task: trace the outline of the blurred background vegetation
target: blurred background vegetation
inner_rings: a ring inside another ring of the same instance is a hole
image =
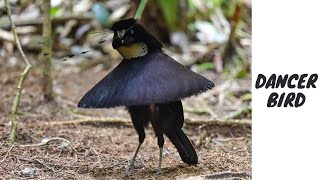
[[[164,43],[164,51],[176,60],[195,71],[204,75],[214,81],[217,87],[209,94],[214,96],[207,99],[209,107],[222,112],[213,117],[221,119],[240,118],[251,118],[251,0],[149,0],[140,21],[147,29]],[[108,29],[117,20],[133,17],[136,11],[139,0],[72,0],[68,1],[56,0],[51,0],[52,35],[53,51],[52,55],[53,63],[53,91],[56,101],[60,96],[67,96],[60,86],[58,78],[72,72],[76,74],[92,70],[96,71],[100,70],[104,73],[110,71],[121,59],[120,55],[111,47],[112,32]],[[38,75],[42,67],[41,62],[37,60],[41,57],[41,49],[43,45],[42,30],[43,12],[41,8],[42,0],[10,0],[13,17],[22,46],[33,65],[33,72]],[[5,72],[16,72],[17,68],[24,67],[14,47],[13,37],[10,32],[10,24],[6,15],[4,1],[0,1],[0,61],[3,75],[0,79],[3,85],[0,90],[5,91],[5,85],[14,80]],[[10,105],[9,94],[3,93],[4,99],[2,106]],[[80,96],[77,92],[70,93],[71,99],[75,104]],[[85,91],[85,87],[79,89],[80,95]]]
[[[83,95],[118,64],[122,58],[111,46],[113,33],[109,29],[113,23],[121,19],[134,17],[140,0],[51,0],[52,36],[51,34],[52,52],[43,50],[47,42],[43,37],[44,21],[43,0],[8,0],[11,5],[12,16],[22,47],[32,66],[23,87],[20,104],[17,114],[18,126],[18,143],[33,143],[43,141],[47,137],[55,135],[69,139],[78,152],[89,152],[88,159],[86,153],[76,155],[86,160],[75,162],[76,167],[90,166],[84,174],[100,173],[101,168],[95,161],[95,154],[105,154],[99,158],[106,169],[103,169],[104,173],[113,175],[123,171],[119,164],[124,164],[132,151],[122,146],[131,147],[135,137],[133,128],[126,126],[131,123],[125,108],[117,108],[98,110],[76,109],[76,104]],[[164,43],[164,52],[192,70],[212,80],[216,86],[213,90],[183,100],[186,123],[184,127],[200,153],[203,163],[200,167],[188,169],[178,168],[187,174],[202,174],[206,171],[212,172],[221,171],[251,171],[251,18],[251,0],[148,0],[140,22],[149,31]],[[0,154],[14,153],[28,157],[42,158],[43,162],[54,162],[62,165],[62,170],[70,170],[78,175],[78,168],[74,168],[74,163],[65,168],[64,165],[71,162],[63,156],[72,158],[73,149],[63,152],[52,147],[52,157],[42,156],[47,149],[37,149],[33,154],[22,149],[14,150],[6,144],[10,131],[10,112],[17,89],[17,83],[25,66],[15,45],[5,7],[4,1],[0,1],[0,136],[6,148]],[[0,168],[0,172],[12,172],[20,166],[14,158],[6,158],[7,166]],[[156,158],[149,158],[155,153],[149,148],[147,152],[149,165],[156,162]],[[141,179],[145,178],[153,170],[146,168],[148,172],[140,171]],[[50,64],[44,65],[43,56],[52,57]],[[173,170],[164,179],[175,176],[181,172]],[[50,69],[50,74],[44,82],[45,71],[46,67]],[[90,153],[90,143],[94,145],[98,152]],[[109,161],[115,157],[115,165],[108,169]],[[106,122],[107,126],[98,125],[105,128],[96,128],[97,123]],[[118,156],[112,155],[119,153],[119,149],[127,149]],[[112,126],[108,123],[119,123],[121,126]],[[178,158],[168,159],[178,164]],[[55,177],[55,172],[47,171],[52,173],[50,177]],[[91,122],[94,126],[84,126]],[[116,173],[111,169],[117,166]],[[73,124],[82,124],[81,128]],[[18,177],[26,177],[20,173]],[[111,144],[104,142],[116,142]],[[30,161],[29,165],[35,163]]]

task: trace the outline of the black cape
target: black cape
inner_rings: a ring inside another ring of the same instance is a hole
[[[171,58],[162,52],[158,52],[148,53],[147,55],[133,59],[125,59],[114,69],[89,91],[85,94],[78,104],[78,107],[85,108],[107,108],[119,106],[146,105],[157,103],[162,103],[178,101],[186,97],[194,95],[210,89],[214,86],[213,82],[198,74],[188,69]]]

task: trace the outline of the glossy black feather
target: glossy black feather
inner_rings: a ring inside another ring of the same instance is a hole
[[[89,91],[83,97],[78,104],[78,107],[87,108],[106,108],[118,106],[148,105],[148,104],[172,102],[173,101],[178,101],[182,99],[202,92],[212,88],[215,85],[211,81],[201,76],[186,68],[161,51],[157,51],[146,54],[147,55],[133,59],[124,60],[113,70]]]
[[[198,162],[198,157],[195,150],[186,135],[181,128],[183,127],[184,121],[183,107],[181,101],[165,103],[160,104],[137,106],[129,106],[128,108],[134,127],[137,132],[139,136],[139,142],[143,144],[145,137],[145,133],[144,129],[150,122],[158,139],[158,144],[161,149],[164,144],[164,140],[163,135],[165,134],[177,149],[182,160],[189,165],[196,165]]]

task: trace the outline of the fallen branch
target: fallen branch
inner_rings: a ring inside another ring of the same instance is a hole
[[[216,119],[212,120],[196,120],[187,118],[186,120],[185,118],[185,124],[190,125],[209,125],[226,126],[232,126],[247,127],[251,127],[251,120],[249,119],[238,119],[220,120]]]
[[[185,179],[189,180],[194,179],[200,180],[209,179],[221,179],[238,178],[250,178],[251,176],[251,174],[246,172],[232,172],[226,171],[228,172],[220,172],[212,174],[207,175],[195,176],[189,177]]]
[[[18,157],[19,160],[26,161],[32,163],[36,163],[41,165],[50,170],[54,172],[58,172],[53,168],[51,167],[37,159],[30,159],[20,158]]]
[[[210,115],[211,114],[210,110],[206,109],[195,108],[189,107],[184,107],[184,111],[187,112],[195,114],[199,114],[199,115],[203,114],[207,114]]]
[[[54,138],[44,139],[39,143],[35,144],[18,145],[16,146],[18,147],[37,147],[47,145],[49,142],[54,141],[63,141],[67,143],[69,145],[71,144],[70,141],[67,140],[63,138],[57,137],[52,137]]]
[[[57,17],[53,17],[52,20],[53,24],[64,23],[71,20],[84,21],[91,21],[93,16],[89,15],[64,15],[66,16]],[[21,26],[38,25],[42,25],[43,23],[43,19],[41,18],[33,18],[17,17],[15,20],[15,25],[17,26]],[[9,21],[5,18],[0,18],[0,28],[9,28],[10,26],[10,21]]]
[[[21,76],[17,87],[17,91],[12,108],[10,120],[11,122],[11,131],[9,139],[9,140],[12,144],[16,139],[17,129],[17,124],[16,115],[20,101],[20,98],[23,84],[26,78],[28,73],[30,70],[32,66],[27,58],[24,53],[17,35],[16,28],[11,16],[11,12],[10,5],[8,1],[9,0],[5,0],[6,8],[8,16],[11,26],[12,31],[14,38],[15,43],[19,51],[26,66],[24,70],[21,74]]]
[[[251,114],[252,109],[251,105],[247,105],[249,106],[245,106],[236,111],[235,112],[228,115],[223,118],[224,119],[236,119],[241,117],[242,116],[243,118],[243,115]]]
[[[37,147],[47,145],[49,142],[57,140],[58,141],[63,141],[67,143],[67,145],[70,145],[71,144],[70,141],[67,140],[63,138],[57,137],[52,137],[54,138],[44,139],[39,143],[35,144],[31,144],[21,145],[11,146],[7,153],[6,154],[0,162],[0,166],[10,154],[10,153],[14,147],[22,148],[27,147]],[[39,163],[45,166],[45,165],[38,161],[38,162]],[[76,151],[72,146],[72,148],[76,153]],[[37,160],[34,159],[34,161],[37,161]]]
[[[77,165],[71,166],[73,165],[62,164],[46,163],[47,166],[51,166],[59,168],[59,169],[66,168],[73,169],[81,167]],[[34,161],[36,159],[28,159],[16,156],[15,156],[16,158],[23,161],[27,161],[33,163]],[[38,163],[38,161],[35,161],[36,162]]]
[[[37,159],[33,159],[34,162],[36,162],[41,165],[54,172],[55,172],[57,171],[53,168],[44,163]]]
[[[251,174],[246,172],[221,172],[217,173],[208,175],[205,175],[205,178],[208,179],[218,179],[233,178],[246,178],[251,177]]]
[[[85,118],[74,119],[76,120],[60,121],[54,121],[46,123],[46,124],[51,125],[62,125],[79,124],[98,123],[110,123],[126,125],[126,126],[131,125],[131,122],[127,119],[115,117],[116,118],[104,117],[83,117]]]
[[[78,158],[77,156],[78,152],[77,151],[71,144],[71,142],[63,138],[57,137],[52,137],[54,138],[44,139],[39,143],[35,144],[18,145],[16,147],[24,148],[25,147],[38,147],[46,145],[50,142],[53,141],[62,141],[66,143],[67,144],[62,146],[69,146],[70,146],[70,147],[75,153],[76,162]],[[63,145],[59,145],[61,146]]]
[[[110,123],[119,124],[127,126],[132,126],[131,120],[129,119],[117,117],[95,117],[79,115],[75,115],[79,117],[79,119],[64,121],[54,121],[46,123],[48,125],[61,125],[80,124],[101,123]],[[190,125],[209,125],[230,126],[240,126],[251,127],[251,120],[247,119],[217,120],[207,120],[205,121],[201,120],[197,120],[186,118],[185,120],[185,124]]]

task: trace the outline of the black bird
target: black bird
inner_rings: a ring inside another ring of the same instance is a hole
[[[158,143],[160,150],[159,167],[158,172],[161,173],[162,155],[165,134],[177,149],[183,162],[189,165],[196,165],[198,162],[198,157],[190,141],[182,130],[184,120],[183,109],[181,99],[201,93],[214,87],[214,83],[203,77],[188,69],[162,52],[162,43],[149,33],[134,19],[130,18],[116,22],[112,27],[114,34],[112,45],[124,58],[122,62],[89,91],[83,97],[78,104],[78,107],[85,108],[107,108],[119,106],[126,106],[131,116],[133,125],[139,136],[139,144],[132,159],[128,168],[129,172],[134,166],[134,162],[140,147],[144,141],[145,137],[145,128],[150,122],[158,139]]]

